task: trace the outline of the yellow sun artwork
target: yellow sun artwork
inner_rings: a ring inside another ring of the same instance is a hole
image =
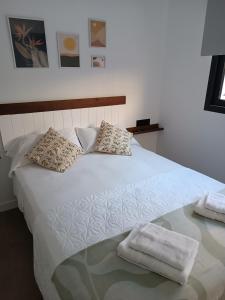
[[[63,41],[64,45],[64,46],[67,50],[72,51],[76,48],[76,42],[73,38],[69,37],[66,37],[66,39],[65,37]]]
[[[90,30],[90,46],[93,47],[106,47],[106,23],[105,21],[93,20],[88,21],[91,23],[89,24]]]
[[[60,66],[63,67],[80,67],[80,63],[79,46],[79,39],[78,35],[72,34],[61,33],[57,33],[58,48],[59,54]]]

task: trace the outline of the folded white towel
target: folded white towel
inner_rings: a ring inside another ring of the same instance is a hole
[[[189,263],[191,258],[198,248],[199,242],[189,237],[183,235],[179,233],[169,230],[157,225],[152,223],[148,223],[139,229],[139,231],[134,238],[129,241],[129,246],[135,250],[140,251],[146,254],[150,255],[159,260],[166,263],[171,266],[180,270],[184,270]]]
[[[204,198],[200,199],[194,207],[194,211],[198,214],[205,217],[215,220],[220,221],[225,223],[225,214],[219,213],[216,212],[206,208],[205,206],[206,198],[205,196]]]
[[[224,195],[220,193],[209,193],[206,198],[205,205],[206,208],[216,212],[225,214],[225,195]]]
[[[143,268],[159,274],[167,278],[182,284],[186,283],[192,269],[198,249],[196,249],[196,253],[193,253],[193,255],[190,259],[189,263],[183,271],[181,271],[163,262],[156,259],[152,256],[143,253],[135,250],[129,247],[129,241],[135,237],[139,229],[134,229],[125,240],[120,243],[117,250],[119,256],[127,261],[136,265]]]

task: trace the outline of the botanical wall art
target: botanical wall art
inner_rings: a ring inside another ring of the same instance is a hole
[[[61,33],[57,33],[58,48],[60,65],[62,67],[80,67],[80,63],[79,44],[79,36],[74,34]]]
[[[97,68],[105,68],[105,56],[92,56],[92,67]]]
[[[9,17],[8,19],[10,32],[11,36],[15,64],[17,68],[27,68],[48,67],[48,59],[46,41],[44,22],[43,20],[34,20],[30,19]]]
[[[106,23],[105,21],[95,20],[89,20],[89,29],[90,43],[90,47],[106,47]]]

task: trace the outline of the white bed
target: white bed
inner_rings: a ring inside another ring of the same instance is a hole
[[[33,164],[27,166],[16,170],[14,178],[14,187],[15,193],[19,199],[18,205],[23,212],[31,232],[33,231],[33,224],[37,216],[46,212],[47,210],[55,207],[61,203],[63,199],[78,198],[82,198],[91,194],[109,189],[113,189],[116,185],[123,185],[137,182],[149,177],[173,170],[182,166],[171,161],[159,156],[152,152],[146,150],[140,146],[132,146],[133,156],[127,156],[111,155],[95,153],[91,153],[80,157],[69,170],[64,173],[59,173],[45,169]]]
[[[179,165],[160,156],[148,151],[137,145],[132,145],[133,156],[129,157],[93,153],[81,156],[66,173],[61,174],[33,165],[18,168],[13,177],[15,194],[18,199],[19,207],[23,213],[34,238],[34,259],[35,277],[45,300],[57,300],[58,296],[51,282],[51,275],[57,265],[69,256],[90,245],[104,239],[126,231],[140,222],[150,221],[168,212],[193,202],[209,191],[218,191],[224,189],[224,185],[208,177]]]

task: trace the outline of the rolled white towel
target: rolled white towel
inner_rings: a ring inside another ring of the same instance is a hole
[[[206,198],[205,205],[206,208],[216,212],[225,214],[225,195],[224,195],[221,193],[209,193]]]
[[[148,223],[139,229],[135,237],[129,241],[129,246],[135,250],[140,251],[146,254],[150,255],[159,260],[181,271],[185,269],[189,262],[191,258],[198,248],[199,242],[191,238],[179,233],[169,230],[157,225],[152,223]]]
[[[205,196],[204,198],[200,199],[194,207],[194,211],[198,214],[205,217],[225,223],[225,214],[219,213],[216,212],[206,208],[205,204],[206,198]]]
[[[118,247],[117,252],[119,256],[127,261],[136,265],[140,267],[161,275],[167,278],[177,282],[181,284],[185,284],[186,283],[191,272],[192,268],[194,264],[198,249],[197,249],[190,259],[188,264],[185,269],[181,271],[163,262],[158,260],[152,256],[143,253],[135,250],[129,247],[129,241],[135,237],[139,229],[134,229],[125,240],[120,243]]]

